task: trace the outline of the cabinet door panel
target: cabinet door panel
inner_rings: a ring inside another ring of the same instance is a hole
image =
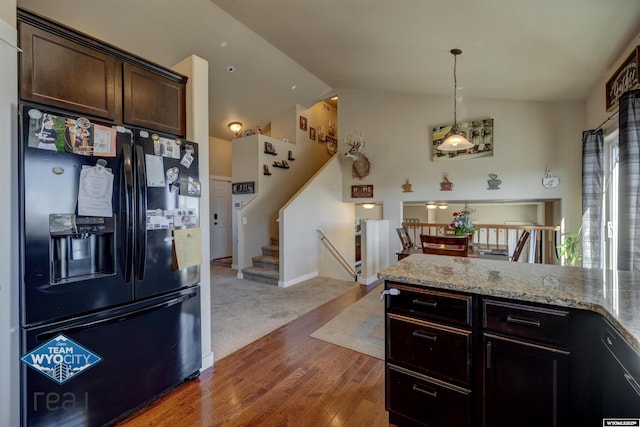
[[[520,427],[559,426],[567,425],[568,393],[568,352],[485,334],[484,339],[484,414],[484,425],[493,427],[512,426],[516,425]]]
[[[387,366],[387,381],[388,409],[394,413],[407,418],[422,425],[431,426],[442,426],[455,427],[472,425],[472,398],[471,391],[461,388],[453,387],[444,383],[422,376],[392,365]]]
[[[447,381],[454,381],[465,385],[470,383],[471,367],[471,332],[449,328],[430,323],[397,316],[390,314],[388,321],[388,326],[390,333],[388,343],[388,356],[390,360],[405,364],[440,378]]]
[[[123,87],[124,93],[123,115],[125,123],[150,129],[167,132],[179,136],[185,136],[186,130],[186,114],[185,87],[183,83],[174,81],[130,64],[125,63],[123,70],[124,83]]]
[[[21,91],[20,95],[23,99],[67,109],[80,113],[112,120],[116,120],[116,92],[115,79],[117,62],[114,58],[77,43],[70,41],[22,22],[20,28],[20,44],[23,51],[20,64]]]

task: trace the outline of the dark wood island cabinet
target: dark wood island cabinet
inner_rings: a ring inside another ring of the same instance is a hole
[[[633,273],[596,271],[569,267],[532,265],[419,254],[412,255],[380,272],[386,288],[396,290],[386,297],[386,405],[391,423],[400,426],[534,426],[603,425],[603,418],[640,418],[640,314],[635,299],[640,283]],[[602,276],[615,275],[616,279],[601,283]],[[610,306],[612,294],[616,295],[616,307]],[[611,283],[616,283],[616,289],[607,289]],[[620,302],[625,295],[631,299]]]

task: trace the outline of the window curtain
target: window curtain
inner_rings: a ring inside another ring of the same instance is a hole
[[[603,191],[604,171],[603,164],[604,134],[603,129],[584,131],[582,137],[582,149],[583,153],[582,172],[582,266],[586,268],[602,268],[602,250],[603,213],[602,209],[603,201]]]
[[[617,270],[640,271],[640,217],[638,211],[640,207],[639,203],[640,181],[640,89],[624,93],[619,100],[619,182],[618,205],[618,241],[617,256],[618,261]]]

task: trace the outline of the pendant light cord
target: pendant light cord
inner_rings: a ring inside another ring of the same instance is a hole
[[[457,56],[458,55],[454,54],[454,105],[454,130],[457,130],[457,75],[456,71],[457,65]]]

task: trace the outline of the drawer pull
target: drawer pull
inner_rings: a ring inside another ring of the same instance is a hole
[[[413,304],[431,308],[436,308],[437,306],[437,302],[429,301],[425,301],[417,299],[413,299]]]
[[[415,391],[435,398],[437,397],[437,390],[432,389],[428,390],[420,387],[419,385],[415,384],[414,384],[412,388],[414,392]]]
[[[627,381],[637,395],[640,396],[640,387],[633,377],[629,374],[625,372],[624,371],[624,376]]]
[[[516,324],[529,326],[540,327],[542,323],[538,320],[532,320],[519,318],[509,315],[507,318],[507,322]]]
[[[435,342],[437,339],[437,335],[429,334],[424,333],[420,331],[414,331],[412,335],[417,338],[419,338]]]

